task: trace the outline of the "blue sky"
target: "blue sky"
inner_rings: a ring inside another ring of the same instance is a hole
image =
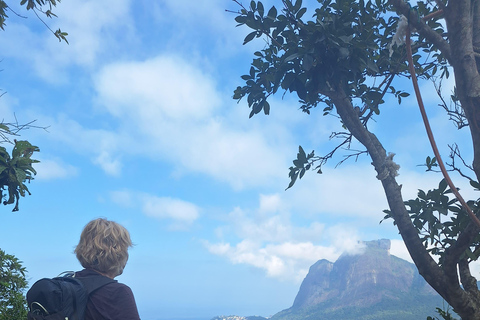
[[[209,319],[219,314],[258,315],[268,316],[290,306],[310,265],[320,259],[334,260],[343,252],[358,252],[357,240],[392,239],[392,254],[408,259],[396,230],[390,221],[379,224],[387,204],[373,168],[366,157],[335,167],[341,156],[333,160],[320,175],[309,173],[291,189],[284,191],[289,182],[288,169],[301,144],[308,153],[313,149],[319,154],[330,151],[336,144],[327,138],[332,131],[342,130],[337,120],[314,110],[310,116],[302,113],[294,96],[273,96],[271,115],[248,118],[249,110],[245,102],[232,101],[233,89],[242,83],[240,76],[248,72],[253,52],[263,46],[261,41],[241,46],[248,29],[235,27],[234,15],[224,11],[239,9],[232,0],[165,0],[161,1],[127,0],[64,0],[55,11],[59,18],[47,22],[53,30],[60,28],[68,33],[69,45],[60,42],[31,14],[26,20],[10,12],[5,31],[0,33],[0,88],[8,93],[0,97],[0,109],[4,120],[35,121],[38,126],[48,126],[48,130],[32,129],[24,132],[21,137],[40,147],[38,174],[29,187],[33,195],[21,199],[19,212],[11,213],[12,206],[2,208],[0,247],[23,261],[31,283],[42,277],[52,277],[63,271],[81,269],[72,252],[83,227],[91,219],[103,217],[120,222],[128,228],[135,244],[124,274],[117,279],[133,288],[142,319],[197,318]],[[415,196],[417,189],[436,186],[441,178],[418,167],[431,152],[414,98],[406,98],[400,106],[391,98],[372,128],[401,167],[398,179],[403,185],[405,199]],[[431,85],[424,82],[422,88],[433,128],[441,150],[447,155],[447,143],[471,141],[467,132],[457,132],[436,106],[439,102]],[[280,1],[264,1],[267,8],[274,3],[280,9]],[[472,155],[467,146],[462,152],[467,159]],[[402,87],[411,92],[411,83],[405,82]],[[467,191],[465,183],[457,178],[458,185]],[[452,83],[443,85],[447,93]]]

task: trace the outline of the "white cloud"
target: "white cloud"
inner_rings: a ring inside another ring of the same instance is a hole
[[[369,225],[373,222],[379,222],[384,216],[383,210],[388,209],[388,205],[385,194],[380,181],[376,177],[376,172],[371,164],[360,161],[354,164],[344,164],[336,168],[324,168],[324,173],[320,175],[313,172],[307,172],[301,180],[297,180],[294,186],[282,194],[281,198],[288,210],[294,210],[304,216],[319,219],[323,216],[331,216],[356,218],[360,217],[365,218],[361,222]],[[424,168],[416,168],[412,170],[407,167],[401,167],[397,179],[398,183],[402,186],[402,194],[404,200],[416,198],[419,188],[425,191],[437,187],[443,177],[440,173],[430,172],[424,172]],[[455,184],[460,188],[464,198],[475,200],[478,196],[469,185],[468,181],[460,177],[455,173],[450,173]]]
[[[296,150],[292,145],[292,128],[300,122],[293,114],[300,114],[284,101],[277,104],[278,112],[267,119],[261,116],[253,120],[248,120],[248,109],[239,106],[229,97],[222,97],[216,87],[216,80],[188,61],[169,55],[161,56],[144,61],[111,64],[100,70],[94,78],[97,94],[92,117],[85,121],[74,119],[63,113],[58,114],[23,112],[31,118],[38,119],[38,123],[49,125],[49,133],[40,132],[35,137],[64,143],[71,150],[89,158],[108,175],[119,176],[126,167],[123,161],[129,161],[132,155],[138,158],[173,163],[175,175],[184,175],[192,172],[201,173],[238,189],[254,186],[277,185],[282,181],[286,181],[286,174],[291,155],[289,150]]]
[[[37,172],[35,179],[42,180],[46,180],[63,179],[72,177],[78,175],[78,168],[68,164],[65,164],[60,160],[44,159],[40,159],[39,158],[40,162],[33,165],[33,166]],[[35,156],[32,158],[36,158]]]
[[[317,222],[310,223],[306,226],[295,226],[290,215],[277,194],[271,195],[260,195],[259,202],[259,208],[250,212],[236,207],[229,215],[225,225],[217,233],[219,242],[203,241],[210,253],[225,257],[234,264],[246,264],[264,270],[268,276],[290,281],[299,282],[303,279],[311,265],[321,259],[327,259],[334,262],[343,252],[354,254],[361,250],[360,239],[354,227],[343,224],[339,224],[329,227]]]
[[[167,197],[147,197],[143,205],[143,211],[148,215],[157,218],[161,219],[166,218],[171,218],[176,220],[180,220],[185,222],[190,223],[197,219],[199,215],[199,209],[194,205],[190,203],[180,200]]]
[[[66,69],[73,65],[78,65],[84,68],[92,68],[97,64],[99,55],[104,54],[116,48],[116,44],[112,40],[112,34],[116,33],[121,34],[125,38],[132,33],[131,28],[132,24],[129,16],[130,0],[107,0],[103,1],[87,0],[73,0],[60,3],[52,11],[59,17],[46,21],[52,30],[60,29],[68,34],[69,45],[59,42],[55,36],[32,14],[27,21],[17,18],[12,14],[8,21],[8,30],[0,41],[1,47],[7,49],[2,51],[3,56],[19,58],[33,65],[33,69],[42,78],[53,83],[59,83],[67,80]],[[25,8],[16,9],[17,12],[24,12]]]
[[[101,1],[87,0],[73,0],[60,3],[57,7],[57,14],[59,17],[55,27],[59,27],[68,32],[69,47],[63,46],[61,50],[56,46],[47,48],[50,53],[55,53],[56,58],[63,62],[69,62],[69,60],[83,66],[92,66],[100,53],[113,45],[109,37],[118,30],[125,34],[133,24],[129,15],[129,11],[131,4],[131,0],[105,0]]]
[[[95,78],[96,87],[98,92],[98,104],[119,120],[124,131],[142,141],[142,150],[138,150],[139,145],[131,138],[132,146],[122,142],[123,152],[135,149],[147,156],[170,161],[176,164],[178,172],[203,172],[215,178],[229,183],[234,187],[239,189],[249,185],[274,184],[287,166],[287,161],[280,151],[285,150],[286,143],[276,139],[275,131],[266,136],[259,126],[247,129],[242,127],[244,121],[223,116],[224,111],[220,107],[225,104],[216,89],[216,83],[212,78],[188,62],[173,56],[159,56],[145,61],[113,64],[103,68]],[[228,105],[235,106],[234,102],[229,100]]]
[[[53,140],[56,145],[60,142],[65,144],[73,151],[88,157],[106,173],[110,175],[117,176],[121,174],[122,164],[121,160],[122,148],[126,148],[128,152],[130,146],[135,146],[134,137],[120,130],[116,131],[110,131],[102,129],[94,129],[87,127],[63,114],[60,114],[54,118],[38,114],[30,117],[38,119],[36,123],[49,124],[48,132],[40,130],[35,132],[35,140],[37,144],[45,145],[46,142],[39,141],[40,139]]]
[[[173,221],[169,228],[176,230],[188,228],[199,216],[200,209],[194,204],[181,200],[168,197],[145,196],[143,200],[142,211],[148,216],[161,220],[167,219]]]
[[[480,261],[477,260],[477,261],[471,263],[470,265],[471,273],[474,277],[478,279],[480,276]]]
[[[321,258],[335,261],[341,253],[354,254],[361,253],[363,248],[359,240],[365,240],[364,235],[359,233],[362,227],[371,227],[373,223],[377,224],[384,217],[383,210],[388,208],[380,182],[375,177],[376,173],[370,164],[357,163],[355,167],[343,165],[336,169],[330,169],[323,175],[310,174],[308,178],[298,181],[294,187],[280,194],[259,195],[258,209],[250,210],[237,207],[230,213],[225,224],[217,230],[218,242],[210,241],[205,243],[210,252],[225,257],[233,263],[243,263],[262,269],[270,276],[285,279],[301,279],[310,265]],[[437,174],[411,171],[406,168],[400,171],[399,182],[403,184],[406,199],[416,197],[417,189],[427,190],[437,186],[441,177]],[[391,253],[403,259],[411,261],[402,241],[393,239]],[[296,216],[306,219],[303,225],[294,220]],[[333,224],[334,219],[342,222]]]
[[[119,159],[113,159],[111,155],[106,151],[101,151],[99,155],[94,159],[94,163],[98,165],[108,174],[114,176],[119,176],[120,174],[122,165]]]
[[[218,255],[226,256],[233,264],[247,264],[265,270],[268,276],[291,280],[298,282],[302,280],[305,275],[305,265],[307,265],[307,271],[309,265],[316,261],[314,256],[318,256],[320,249],[315,247],[309,243],[300,243],[296,244],[290,243],[286,243],[279,245],[272,245],[263,248],[252,242],[245,240],[232,247],[228,244],[222,243],[216,244],[212,244],[205,242],[206,246],[211,253]],[[303,264],[298,261],[298,257],[302,260],[307,260]],[[294,256],[291,255],[295,252]]]
[[[193,6],[189,0],[167,0],[151,4],[151,10],[153,14],[153,19],[160,24],[171,26],[175,33],[175,37],[170,38],[168,46],[183,51],[190,56],[196,54],[191,49],[191,42],[201,41],[206,43],[215,55],[222,57],[237,53],[242,50],[252,53],[251,49],[240,45],[248,32],[247,28],[236,28],[237,24],[234,19],[236,15],[225,11],[226,9],[237,10],[240,8],[233,2],[229,3],[224,0],[197,0]],[[259,41],[258,46],[264,45]],[[214,62],[210,62],[214,68]]]
[[[170,230],[178,231],[181,230],[188,230],[192,225],[200,216],[201,208],[193,203],[181,199],[169,197],[165,197],[124,189],[122,190],[116,190],[109,192],[109,197],[112,202],[122,207],[128,208],[134,205],[140,207],[143,214],[151,218],[167,223]]]
[[[270,195],[265,195],[261,194],[260,197],[260,205],[259,212],[263,212],[267,213],[271,212],[275,212],[279,210],[281,206],[281,199],[279,195],[278,194]]]
[[[373,218],[378,221],[383,217],[382,210],[388,208],[380,181],[376,179],[376,173],[374,169],[371,165],[363,163],[357,163],[353,165],[344,164],[337,168],[324,168],[324,173],[320,175],[312,171],[308,172],[301,180],[297,180],[294,186],[284,193],[285,202],[294,203],[297,210],[306,216],[317,216],[326,214],[339,216]]]
[[[254,239],[257,241],[284,241],[291,238],[292,234],[292,230],[288,216],[282,215],[275,212],[268,216],[256,214],[251,215],[247,212],[244,211],[239,208],[235,208],[229,215],[230,220],[234,226],[236,232],[241,238]]]
[[[115,203],[123,207],[130,207],[135,203],[134,198],[134,196],[130,191],[126,190],[118,190],[114,191],[110,191],[110,199]]]
[[[111,64],[102,69],[95,80],[100,99],[109,112],[118,117],[123,116],[134,116],[136,120],[140,120],[147,125],[142,128],[148,132],[155,132],[159,129],[158,124],[166,120],[203,119],[207,118],[215,108],[219,108],[220,100],[215,90],[214,83],[209,77],[188,63],[174,56],[159,56],[143,62],[135,62]]]
[[[292,281],[297,283],[301,282],[307,273],[310,266],[317,261],[321,259],[326,259],[333,262],[344,252],[341,249],[334,246],[327,246],[315,245],[310,242],[293,242],[271,243],[262,245],[257,242],[246,239],[233,246],[229,243],[211,243],[205,240],[204,244],[211,253],[225,257],[235,264],[246,264],[264,270],[268,276],[284,280]]]
[[[403,240],[391,240],[391,246],[390,253],[393,255],[410,262],[413,263],[413,260],[412,260],[404,243]]]

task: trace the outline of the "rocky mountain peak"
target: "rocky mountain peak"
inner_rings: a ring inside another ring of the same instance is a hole
[[[325,260],[321,260],[312,265],[302,284],[293,304],[292,309],[308,308],[319,304],[328,302],[334,308],[358,306],[366,306],[376,304],[386,297],[393,297],[401,293],[405,293],[411,290],[421,282],[413,264],[394,256],[390,255],[390,240],[386,239],[377,240],[364,242],[363,250],[357,254],[342,254],[335,263]],[[428,290],[424,284],[422,290]]]

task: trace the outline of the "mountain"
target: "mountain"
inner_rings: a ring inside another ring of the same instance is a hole
[[[266,320],[268,319],[260,316],[246,316],[248,317],[241,316],[231,315],[229,316],[217,316],[211,319],[212,320]]]
[[[390,240],[383,239],[365,242],[365,250],[360,254],[353,255],[343,254],[333,263],[326,260],[320,260],[310,267],[308,274],[303,281],[291,308],[282,311],[274,315],[270,320],[349,320],[353,319],[364,320],[398,320],[425,319],[429,316],[435,315],[435,308],[444,306],[443,300],[425,281],[418,273],[413,264],[394,256],[390,255]]]

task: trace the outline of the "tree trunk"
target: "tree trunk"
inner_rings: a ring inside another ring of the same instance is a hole
[[[448,42],[443,38],[439,38],[435,32],[427,27],[404,0],[389,0],[399,12],[410,18],[410,22],[422,36],[436,46],[443,54],[453,68],[455,79],[457,95],[468,121],[473,143],[473,167],[478,181],[480,181],[480,77],[479,73],[480,49],[480,0],[451,0],[443,10],[448,32]],[[417,241],[405,236],[399,223],[399,230],[416,265],[422,275],[433,288],[442,295],[445,299],[463,319],[480,319],[480,294],[476,285],[476,279],[471,276],[468,264],[465,260],[460,258],[462,253],[467,249],[472,240],[478,233],[478,228],[471,223],[459,236],[456,243],[446,250],[444,263],[442,267],[442,279],[433,280],[430,276],[439,272],[427,264],[425,267],[432,270],[421,270],[424,268],[422,260],[418,259],[416,251],[421,249],[417,246],[408,245]],[[385,188],[385,182],[382,181],[388,199],[389,187]],[[458,275],[461,278],[465,292],[460,285]],[[443,283],[439,288],[438,282]],[[395,218],[398,225],[397,214]],[[393,213],[392,204],[389,202]],[[456,271],[460,270],[460,276]]]
[[[443,269],[437,264],[426,250],[418,234],[418,230],[414,227],[404,203],[401,192],[401,186],[397,183],[395,178],[398,168],[393,161],[393,155],[387,156],[384,148],[376,136],[365,128],[359,119],[348,96],[340,89],[330,96],[342,121],[356,139],[364,145],[369,153],[374,167],[378,174],[377,178],[381,181],[393,217],[404,242],[412,258],[420,273],[430,285],[435,290],[445,299],[464,320],[480,319],[479,301],[476,295],[469,294],[462,289],[458,280],[458,276],[455,262],[450,273]],[[452,255],[458,251],[452,251]],[[476,228],[472,227],[476,233]],[[465,272],[465,277],[469,273]]]
[[[476,42],[480,42],[480,30],[474,30],[473,26],[480,26],[480,21],[479,12],[480,1],[462,0],[458,1],[450,1],[445,11],[445,17],[447,25],[452,55],[450,62],[454,70],[457,94],[469,123],[472,138],[474,155],[473,166],[478,181],[480,181],[480,76],[474,49],[474,33],[475,31]]]

